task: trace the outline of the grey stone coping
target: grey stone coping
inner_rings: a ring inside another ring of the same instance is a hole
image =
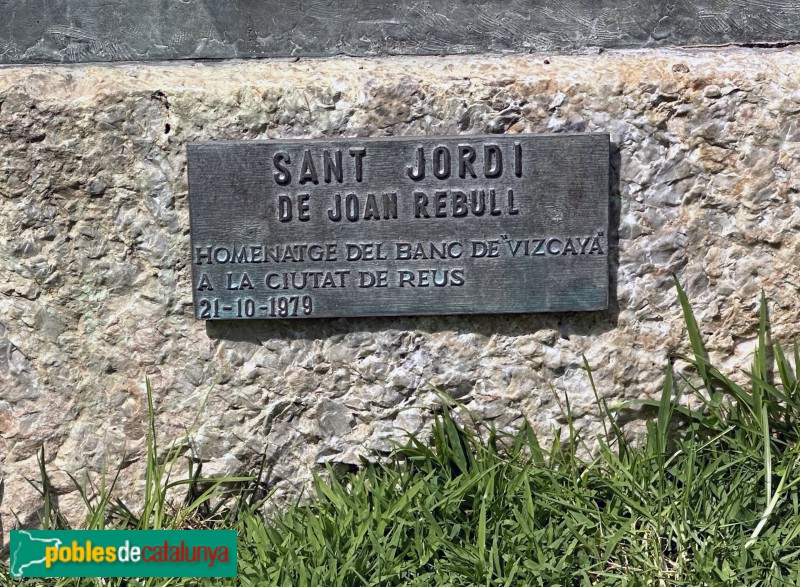
[[[629,3],[588,0],[410,0],[404,1],[308,0],[304,2],[201,0],[0,0],[0,63],[72,62],[353,55],[358,56],[460,54],[487,52],[570,51],[589,47],[624,48],[700,45],[791,43],[798,40],[800,13],[794,0],[754,2],[747,0],[676,0],[672,2],[637,0]]]

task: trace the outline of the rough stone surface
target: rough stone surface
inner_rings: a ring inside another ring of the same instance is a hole
[[[688,347],[670,274],[685,283],[713,355],[733,370],[750,362],[760,290],[771,300],[775,338],[789,341],[798,322],[800,150],[800,61],[795,50],[608,52],[594,56],[363,59],[144,66],[21,67],[0,69],[0,463],[2,531],[35,523],[39,498],[25,478],[38,479],[37,452],[41,444],[61,504],[74,518],[81,515],[80,501],[66,473],[95,478],[123,467],[121,486],[133,505],[143,479],[147,414],[144,379],[149,376],[154,390],[158,432],[163,444],[189,437],[187,452],[211,475],[253,471],[265,452],[269,469],[265,483],[290,496],[324,463],[358,464],[360,456],[388,449],[408,432],[424,431],[437,398],[428,385],[436,385],[503,429],[527,417],[545,434],[564,422],[559,399],[568,396],[579,428],[589,440],[601,428],[581,356],[593,367],[600,394],[617,401],[658,395],[665,362]],[[613,224],[619,243],[612,255],[612,309],[606,313],[205,323],[192,318],[185,143],[199,139],[602,131],[612,135]]]
[[[486,52],[572,50],[590,47],[618,48],[797,42],[800,19],[797,0],[694,0],[606,2],[591,0],[419,0],[372,2],[353,0],[309,0],[303,3],[283,0],[179,0],[0,0],[0,63],[70,62],[351,55],[355,56],[452,54]]]

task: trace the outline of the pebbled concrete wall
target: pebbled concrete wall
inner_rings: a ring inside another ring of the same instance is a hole
[[[174,0],[0,0],[0,63],[69,62],[349,55],[353,56],[458,54],[462,53],[576,50],[588,47],[619,48],[797,42],[800,19],[798,0],[695,0],[608,2],[593,0],[419,0],[408,1],[312,0],[301,2],[282,0]]]
[[[676,273],[688,289],[714,357],[729,357],[728,368],[747,364],[755,336],[757,298],[762,288],[772,302],[775,338],[788,341],[798,324],[800,147],[800,61],[796,50],[731,49],[610,51],[597,56],[423,57],[204,64],[0,67],[0,518],[4,530],[35,523],[39,497],[25,479],[38,479],[36,455],[42,443],[61,507],[79,517],[81,502],[66,474],[95,478],[123,467],[121,486],[132,504],[141,485],[146,433],[145,375],[155,390],[158,431],[163,444],[191,436],[190,453],[208,475],[250,472],[265,452],[270,469],[264,483],[290,496],[325,462],[349,464],[427,425],[436,385],[503,429],[528,417],[543,434],[564,423],[556,395],[568,395],[579,427],[589,440],[601,429],[581,357],[588,357],[602,395],[617,400],[657,396],[666,360],[688,347],[670,274]],[[611,311],[601,313],[204,324],[192,318],[185,144],[197,139],[599,131],[610,133],[613,146],[612,274]]]

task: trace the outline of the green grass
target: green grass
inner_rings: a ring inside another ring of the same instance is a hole
[[[240,578],[227,584],[299,586],[421,585],[550,586],[800,585],[800,498],[798,494],[800,443],[800,393],[794,365],[800,364],[797,346],[788,360],[784,349],[770,341],[766,302],[762,298],[758,340],[746,386],[737,385],[711,364],[685,294],[676,283],[688,331],[696,377],[690,380],[676,377],[667,365],[659,399],[609,407],[595,392],[606,430],[603,439],[582,439],[570,422],[551,442],[541,443],[528,425],[512,435],[497,433],[485,424],[472,422],[464,409],[447,403],[437,416],[430,439],[410,438],[382,463],[367,463],[355,474],[315,477],[315,498],[265,517],[253,485],[241,480],[185,480],[188,496],[185,506],[174,512],[165,505],[164,488],[171,483],[152,436],[145,507],[136,516],[112,498],[113,491],[100,491],[100,500],[87,499],[87,527],[181,527],[199,524],[239,530]],[[620,410],[654,409],[643,445],[631,445],[615,422]],[[110,581],[102,585],[226,584],[222,582]],[[701,409],[688,409],[680,399],[686,395],[701,399]],[[596,446],[592,460],[577,458],[582,445]],[[57,511],[49,510],[45,524],[64,525]],[[92,581],[65,580],[47,585],[101,585]],[[221,491],[237,491],[228,501],[218,499]],[[587,363],[587,386],[595,387]]]

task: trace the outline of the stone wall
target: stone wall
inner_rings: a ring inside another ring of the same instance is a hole
[[[37,452],[42,444],[61,507],[80,518],[80,499],[66,473],[81,479],[122,471],[122,487],[132,500],[143,482],[147,413],[145,376],[153,383],[161,443],[191,437],[190,452],[208,475],[249,473],[265,453],[270,466],[268,482],[285,495],[295,492],[323,462],[358,463],[360,456],[389,449],[391,441],[424,429],[439,387],[503,429],[527,417],[545,434],[564,422],[558,398],[568,396],[579,427],[590,441],[601,427],[581,356],[593,366],[600,393],[613,401],[657,396],[667,358],[688,348],[671,276],[675,272],[688,290],[713,354],[731,369],[747,364],[754,341],[759,291],[771,299],[775,338],[790,341],[798,322],[800,145],[800,61],[796,50],[729,49],[710,51],[647,50],[576,56],[451,57],[280,61],[214,64],[0,67],[0,514],[4,535],[18,523],[34,524],[40,499],[26,479],[38,479]],[[203,323],[192,318],[185,144],[198,140],[574,131],[608,131],[612,141],[612,215],[611,310],[604,313]]]

